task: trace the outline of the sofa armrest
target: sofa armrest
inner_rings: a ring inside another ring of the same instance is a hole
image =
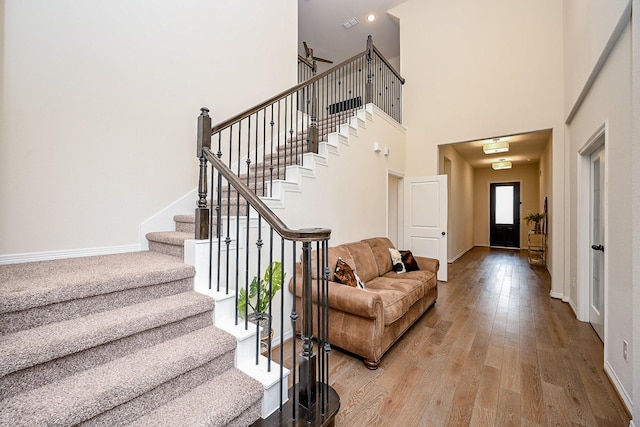
[[[437,259],[418,256],[413,255],[416,261],[420,270],[430,271],[437,274],[439,267],[439,260]]]
[[[335,282],[328,281],[329,304],[330,308],[366,318],[378,318],[383,320],[383,307],[380,295],[369,291],[352,287]],[[317,303],[317,292],[318,284],[317,280],[312,280],[312,301]],[[297,297],[301,297],[302,293],[302,280],[299,276],[296,285],[296,291]],[[293,293],[293,278],[289,283],[289,289]]]

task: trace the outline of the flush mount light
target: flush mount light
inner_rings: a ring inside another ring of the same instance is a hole
[[[342,24],[345,29],[348,29],[358,24],[359,22],[359,21],[356,17],[352,18]]]
[[[497,162],[493,162],[492,164],[492,168],[495,170],[499,170],[508,169],[512,168],[512,162],[510,161],[499,161]]]
[[[374,14],[369,14],[371,15],[368,15],[367,19],[369,22],[373,22],[375,19],[376,18]]]
[[[494,140],[494,142],[485,144],[483,146],[483,152],[486,154],[492,154],[504,152],[508,152],[509,150],[509,142],[505,141]]]

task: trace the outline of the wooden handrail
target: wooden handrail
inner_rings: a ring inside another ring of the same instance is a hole
[[[309,68],[313,69],[313,65],[309,60],[298,54],[298,60],[306,64]]]
[[[367,54],[369,50],[366,50],[346,60],[326,71],[313,77],[312,78],[278,94],[267,100],[253,107],[214,126],[211,131],[212,134],[216,133],[253,114],[272,104],[325,77],[331,74],[334,70],[344,66],[349,63]]]
[[[322,240],[329,240],[331,233],[331,229],[321,228],[314,228],[294,230],[288,228],[276,214],[265,204],[263,200],[244,184],[237,175],[222,162],[207,146],[202,148],[202,154],[218,171],[249,203],[267,222],[281,237],[290,240],[302,242],[312,242]]]

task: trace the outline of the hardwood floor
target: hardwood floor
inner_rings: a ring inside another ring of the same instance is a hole
[[[603,345],[589,324],[577,321],[569,305],[549,297],[550,277],[544,268],[529,266],[524,252],[475,248],[449,266],[449,282],[440,282],[438,302],[386,353],[376,371],[369,371],[359,359],[336,349],[330,353],[330,382],[340,396],[341,406],[336,419],[336,426],[553,426],[629,426],[630,419],[603,369]]]

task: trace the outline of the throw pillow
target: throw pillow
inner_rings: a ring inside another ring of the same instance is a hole
[[[402,273],[406,272],[406,270],[405,266],[402,261],[402,256],[398,250],[394,248],[389,248],[389,250],[394,271],[399,274]]]
[[[336,278],[340,283],[353,287],[364,289],[364,285],[362,281],[348,264],[339,256],[334,273]]]
[[[408,271],[414,271],[419,270],[419,268],[417,262],[413,256],[411,251],[409,250],[405,250],[407,251],[400,251],[402,257],[402,261],[405,266],[407,272]]]

